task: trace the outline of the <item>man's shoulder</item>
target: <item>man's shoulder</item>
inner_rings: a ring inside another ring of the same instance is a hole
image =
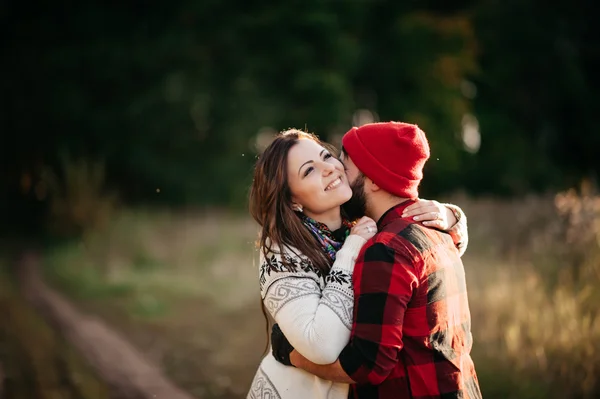
[[[411,221],[399,218],[388,223],[374,238],[376,243],[380,243],[385,245],[391,249],[397,251],[407,251],[414,255],[417,253],[422,254],[431,248],[434,244],[435,233],[440,233],[436,230],[429,229]]]

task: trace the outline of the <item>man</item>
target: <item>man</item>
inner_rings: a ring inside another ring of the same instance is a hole
[[[418,187],[422,177],[422,169],[429,156],[429,147],[425,135],[417,126],[398,122],[368,124],[351,130],[343,137],[343,160],[354,195],[345,208],[349,216],[366,215],[378,222],[378,233],[365,244],[356,262],[353,280],[355,295],[354,319],[350,341],[334,364],[318,365],[310,362],[295,350],[290,353],[291,364],[327,380],[350,383],[350,398],[455,398],[474,399],[481,397],[473,362],[470,356],[472,341],[464,268],[458,252],[450,236],[437,230],[424,228],[402,213],[418,196]]]

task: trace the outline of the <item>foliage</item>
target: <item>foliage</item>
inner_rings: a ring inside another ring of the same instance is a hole
[[[478,118],[483,138],[480,152],[464,165],[465,186],[473,192],[489,192],[509,194],[517,192],[542,191],[557,187],[564,189],[578,185],[583,178],[599,179],[600,162],[595,150],[600,144],[595,118],[600,110],[598,95],[600,81],[594,72],[600,65],[600,57],[593,44],[594,40],[599,34],[599,26],[590,19],[594,3],[588,0],[558,1],[549,6],[539,1],[510,0],[501,2],[484,0],[475,3],[473,22],[479,45],[479,73],[472,77],[478,94],[474,102],[474,111]]]
[[[113,6],[93,0],[70,7],[67,15],[58,7],[8,2],[0,14],[4,42],[3,91],[7,101],[0,122],[11,141],[0,150],[9,167],[0,182],[7,193],[0,201],[11,206],[32,195],[43,172],[48,166],[60,173],[60,153],[69,152],[75,159],[100,160],[106,165],[106,182],[125,202],[160,202],[172,204],[212,204],[244,206],[259,132],[271,132],[293,126],[310,130],[335,143],[351,125],[372,120],[403,120],[420,124],[427,133],[433,149],[422,191],[429,196],[457,189],[478,193],[522,194],[534,190],[571,186],[585,176],[596,177],[599,167],[594,150],[600,144],[592,120],[598,112],[597,81],[592,73],[599,57],[589,42],[599,26],[591,21],[590,2],[580,1],[577,7],[562,0],[552,7],[539,7],[536,1],[423,2],[365,1],[222,2],[181,0],[145,5],[143,14],[134,3]],[[473,120],[480,130],[482,147],[464,151],[464,120]],[[25,204],[31,210],[39,197]]]
[[[47,193],[49,204],[49,230],[55,234],[64,235],[79,235],[91,230],[103,230],[114,213],[117,206],[116,195],[106,192],[105,183],[105,169],[102,163],[83,160],[73,161],[64,156],[61,163],[62,178],[50,168],[46,168],[41,175],[41,182]]]

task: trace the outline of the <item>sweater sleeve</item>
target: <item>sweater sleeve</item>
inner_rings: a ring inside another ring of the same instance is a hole
[[[461,256],[465,253],[468,245],[469,237],[468,235],[467,218],[465,214],[460,207],[453,204],[443,204],[451,210],[455,215],[458,221],[448,231],[453,240],[453,241]]]
[[[263,300],[266,308],[278,324],[288,340],[297,351],[313,363],[320,364],[334,363],[349,340],[351,327],[354,298],[352,283],[352,277],[355,261],[366,240],[359,236],[350,235],[337,253],[336,259],[329,273],[325,278],[325,287],[321,290],[318,273],[305,264],[300,266],[296,272],[277,272],[268,277],[263,288]]]

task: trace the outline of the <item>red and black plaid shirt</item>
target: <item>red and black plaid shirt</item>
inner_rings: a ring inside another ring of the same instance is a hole
[[[350,342],[339,356],[340,365],[357,384],[351,385],[349,397],[362,399],[405,398],[422,399],[449,398],[473,399],[482,398],[470,352],[472,344],[471,326],[463,264],[450,236],[437,230],[425,228],[401,217],[402,211],[414,201],[408,201],[389,210],[378,222],[379,233],[366,243],[357,260],[353,276],[355,296],[354,318]]]

